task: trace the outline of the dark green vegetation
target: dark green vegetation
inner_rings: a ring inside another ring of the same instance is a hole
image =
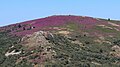
[[[48,66],[53,67],[51,66],[59,67],[57,66],[64,67],[97,67],[95,66],[100,67],[119,67],[119,64],[117,64],[117,65],[113,63],[118,62],[120,61],[120,58],[115,57],[107,55],[108,54],[104,54],[105,52],[110,51],[109,46],[111,45],[107,44],[105,44],[99,45],[101,44],[96,45],[98,44],[93,44],[92,41],[87,40],[89,41],[86,40],[90,38],[86,36],[87,37],[81,36],[82,37],[78,37],[75,39],[70,39],[60,35],[54,35],[57,36],[53,39],[50,39],[51,42],[55,44],[53,48],[57,53],[57,56],[54,56],[56,62],[54,64],[50,63],[52,64],[47,64],[46,67]],[[78,44],[74,44],[70,42],[74,41],[76,40],[80,40],[84,42],[83,46],[80,46],[79,42]],[[97,65],[98,64],[93,64],[95,63],[94,62],[99,64]],[[92,62],[94,63],[91,63]]]
[[[20,51],[22,46],[20,45],[19,44],[19,37],[11,36],[7,34],[9,32],[0,32],[0,67],[30,67],[31,65],[31,64],[26,62],[26,60],[24,60],[20,63],[17,65],[15,64],[17,59],[21,57],[22,55],[23,54],[19,55],[15,55],[6,57],[5,54],[6,52],[16,50],[16,51]],[[11,46],[15,45],[13,46],[16,46],[12,49],[10,49]]]
[[[54,63],[50,61],[46,60],[45,67],[97,67],[95,66],[100,67],[119,67],[119,64],[113,64],[120,61],[120,58],[115,57],[111,56],[107,55],[109,54],[104,54],[107,53],[112,50],[109,49],[111,45],[104,43],[102,45],[95,43],[97,44],[93,43],[94,38],[82,35],[76,33],[76,35],[72,35],[71,34],[72,38],[68,38],[62,35],[56,35],[55,33],[54,38],[49,37],[48,39],[53,45],[54,43],[54,47],[51,48],[56,51],[57,55],[56,56],[52,56],[54,57],[54,61],[56,61]],[[15,55],[7,57],[5,57],[5,53],[8,51],[10,46],[14,45],[16,47],[12,49],[20,50],[24,50],[22,46],[19,45],[19,38],[17,37],[10,36],[5,33],[6,32],[1,32],[0,35],[1,39],[0,40],[0,66],[3,67],[33,67],[30,62],[29,62],[25,59],[20,62],[21,63],[15,64],[18,58],[22,57],[20,56],[29,56],[29,57],[29,59],[34,59],[38,56],[30,56],[28,55],[32,54],[28,51],[25,53],[24,54],[22,53],[19,55]],[[115,44],[119,45],[120,41],[120,40],[115,40],[117,41],[113,41],[113,45]],[[71,42],[75,41],[78,40],[83,43],[82,45],[78,43],[73,43]],[[37,53],[38,50],[42,48],[40,48],[33,51]],[[75,36],[78,35],[80,36]],[[93,64],[96,63],[98,64]]]

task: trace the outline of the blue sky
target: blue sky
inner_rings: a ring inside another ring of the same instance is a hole
[[[107,18],[118,19],[119,21],[120,17],[120,0],[0,0],[0,26],[2,26],[6,25],[20,22],[28,20],[30,20],[43,17],[54,15],[72,15],[89,16],[101,18]]]

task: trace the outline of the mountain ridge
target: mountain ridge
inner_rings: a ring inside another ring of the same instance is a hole
[[[28,26],[27,29],[31,27],[32,28],[36,27],[36,29],[40,28],[38,29],[40,29],[41,26],[42,28],[48,26],[58,26],[66,24],[68,22],[73,22],[82,24],[87,25],[88,25],[88,26],[93,24],[93,25],[99,22],[104,22],[104,23],[107,21],[100,20],[95,18],[83,16],[79,16],[69,15],[59,15],[57,16],[56,14],[55,16],[51,16],[43,18],[32,20],[19,23],[6,26],[5,26],[1,28],[6,28],[6,30],[8,26],[8,28],[14,26],[12,27],[17,26],[21,26],[19,25],[23,26],[21,25],[27,25]],[[37,31],[39,30],[37,30],[35,30]],[[13,33],[15,33],[14,31]],[[24,28],[25,30],[25,27]]]

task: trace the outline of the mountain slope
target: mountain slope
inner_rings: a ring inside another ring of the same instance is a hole
[[[109,20],[94,18],[90,17],[76,16],[68,15],[70,16],[64,16],[60,15],[62,16],[52,16],[44,18],[28,21],[10,25],[6,26],[0,28],[0,66],[3,67],[24,67],[22,66],[29,67],[97,67],[119,67],[120,65],[120,21]]]

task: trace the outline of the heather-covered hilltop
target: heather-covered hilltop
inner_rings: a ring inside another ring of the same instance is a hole
[[[120,21],[117,21],[109,19],[104,19],[89,17],[84,16],[64,15],[57,15],[55,16],[51,16],[39,19],[32,20],[14,24],[2,27],[0,27],[0,67],[119,67],[120,65]]]
[[[102,20],[95,18],[83,16],[73,16],[71,15],[67,16],[61,15],[59,16],[52,16],[44,18],[33,20],[29,21],[25,21],[25,22],[15,24],[3,27],[3,28],[1,29],[6,30],[11,32],[11,34],[22,35],[28,34],[41,30],[49,30],[47,31],[52,30],[57,30],[59,29],[53,27],[62,26],[70,23],[75,24],[80,26],[80,25],[82,26],[78,28],[81,30],[86,30],[94,28],[95,26],[100,24],[103,25],[111,25],[113,24],[109,24],[112,22]],[[117,25],[116,27],[118,27]]]

